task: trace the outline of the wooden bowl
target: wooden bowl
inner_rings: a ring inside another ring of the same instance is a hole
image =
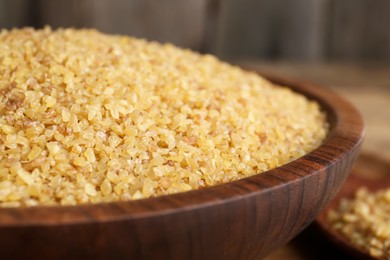
[[[0,208],[0,259],[29,259],[33,258],[46,259],[83,259],[87,258],[112,259],[260,259],[276,248],[288,242],[314,220],[317,215],[337,192],[344,181],[357,157],[362,139],[363,125],[361,117],[352,105],[331,91],[310,84],[300,83],[269,76],[270,80],[277,84],[288,86],[312,99],[317,100],[326,112],[331,126],[329,136],[318,149],[288,164],[261,174],[205,189],[141,200],[90,205],[58,207]]]
[[[370,192],[376,192],[390,187],[390,162],[388,161],[382,160],[372,155],[365,154],[361,154],[358,159],[357,164],[355,165],[346,181],[338,193],[335,197],[318,216],[313,226],[315,230],[332,242],[336,246],[337,246],[356,259],[374,260],[375,259],[386,259],[386,257],[376,258],[370,255],[365,249],[358,246],[353,243],[341,233],[333,228],[331,223],[328,220],[328,213],[332,210],[338,210],[341,200],[346,199],[353,199],[356,192],[359,188],[363,187],[367,188]]]

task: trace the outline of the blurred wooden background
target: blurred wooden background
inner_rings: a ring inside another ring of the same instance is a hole
[[[214,54],[226,59],[249,59],[312,61],[371,61],[390,62],[390,0],[224,0],[64,0],[0,0],[0,28],[7,28],[27,26],[41,27],[46,24],[56,27],[93,27],[108,33],[126,34],[164,42],[168,41],[180,46]]]

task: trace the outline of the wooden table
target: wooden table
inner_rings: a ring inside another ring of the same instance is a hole
[[[354,104],[362,114],[366,125],[366,137],[362,149],[362,154],[369,155],[384,161],[390,162],[390,65],[372,64],[359,65],[355,64],[333,64],[329,63],[325,64],[302,64],[281,62],[237,61],[233,63],[249,68],[267,73],[304,81],[311,82],[334,90]],[[316,232],[313,227],[309,227],[300,235],[285,246],[277,250],[265,259],[268,260],[282,260],[286,259],[290,260],[307,259],[331,259],[337,256],[343,259],[350,259]]]

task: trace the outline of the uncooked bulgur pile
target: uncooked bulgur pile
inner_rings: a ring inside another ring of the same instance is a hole
[[[202,55],[170,45],[121,36],[110,36],[91,30],[60,29],[55,31],[45,28],[41,30],[26,29],[2,31],[0,35],[0,200],[1,206],[70,205],[145,198],[212,186],[266,171],[286,163],[316,148],[326,136],[327,129],[325,117],[317,104],[286,88],[276,87],[257,75],[224,63],[209,55]]]
[[[370,192],[365,188],[360,188],[356,193],[354,198],[350,200],[342,200],[339,207],[336,211],[333,210],[328,213],[328,220],[334,229],[339,232],[354,244],[374,257],[384,259],[390,259],[390,189],[378,191],[374,193]]]

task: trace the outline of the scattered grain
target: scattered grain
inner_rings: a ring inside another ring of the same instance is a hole
[[[388,198],[390,191],[390,189],[378,191],[374,193],[370,192],[365,188],[360,188],[355,194],[354,198],[350,200],[343,200],[337,210],[333,210],[328,213],[328,220],[331,224],[333,228],[339,232],[357,246],[372,256],[381,259],[390,259],[390,202]]]

